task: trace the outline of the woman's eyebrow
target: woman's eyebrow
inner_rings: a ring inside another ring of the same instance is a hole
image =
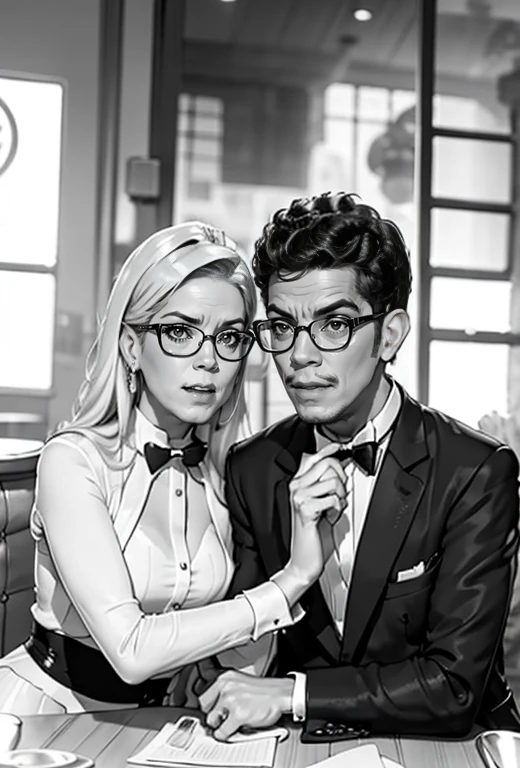
[[[171,317],[177,317],[182,320],[189,324],[194,325],[200,325],[204,322],[202,317],[192,317],[185,314],[179,311],[173,311],[163,316],[162,320]],[[224,325],[245,324],[245,321],[243,317],[236,317],[238,318],[226,319],[219,322],[219,325],[223,326]]]

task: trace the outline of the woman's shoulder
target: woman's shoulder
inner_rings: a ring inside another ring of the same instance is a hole
[[[39,462],[39,470],[56,471],[60,472],[73,471],[77,468],[83,471],[87,468],[97,475],[104,463],[102,450],[97,442],[96,435],[90,430],[82,429],[80,430],[68,430],[56,433],[47,440],[42,449]]]

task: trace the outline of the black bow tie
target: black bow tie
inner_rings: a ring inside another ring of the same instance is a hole
[[[186,467],[196,466],[203,460],[207,450],[207,444],[196,438],[193,442],[183,448],[178,449],[159,446],[151,442],[146,443],[144,447],[144,453],[150,472],[153,474],[163,467],[169,461],[175,457],[179,457]]]
[[[374,475],[377,456],[378,442],[372,441],[353,446],[350,448],[341,448],[333,455],[341,461],[346,459],[351,458],[369,475]]]

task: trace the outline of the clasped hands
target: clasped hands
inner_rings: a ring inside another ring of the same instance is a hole
[[[346,501],[346,481],[343,469],[339,461],[330,455],[338,449],[332,445],[328,445],[319,452],[313,455],[303,454],[300,466],[289,486],[292,517],[292,533],[291,556],[284,571],[308,588],[320,575],[330,553],[324,550],[319,529],[327,520],[332,525],[344,509]],[[199,704],[216,739],[225,741],[241,728],[259,728],[273,726],[282,715],[292,713],[292,697],[294,682],[293,678],[261,678],[234,670],[226,670],[199,698]],[[281,577],[277,582],[281,587],[284,582]]]

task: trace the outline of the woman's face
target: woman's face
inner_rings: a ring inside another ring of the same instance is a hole
[[[206,339],[198,351],[190,357],[174,357],[166,355],[161,349],[156,333],[146,332],[141,344],[137,361],[144,380],[144,388],[139,406],[144,415],[157,425],[166,430],[171,438],[184,436],[191,425],[206,424],[216,412],[229,398],[243,361],[226,361],[217,355],[212,339]],[[183,283],[171,296],[161,311],[151,319],[150,323],[162,323],[175,326],[168,331],[173,345],[181,350],[190,331],[183,328],[182,324],[193,326],[210,336],[227,329],[245,331],[246,319],[244,302],[239,289],[229,281],[201,276]]]

